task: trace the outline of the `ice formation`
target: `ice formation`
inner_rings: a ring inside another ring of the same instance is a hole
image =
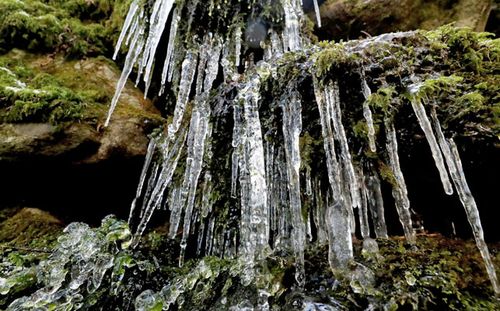
[[[251,3],[242,2],[238,8],[227,8],[222,12],[224,26],[210,24],[210,29],[201,29],[192,23],[197,6],[209,22],[215,13],[214,3],[201,7],[199,2],[176,4],[171,0],[155,0],[147,10],[140,0],[132,3],[117,45],[116,57],[121,46],[128,46],[123,73],[118,83],[106,124],[110,122],[121,92],[132,70],[136,71],[146,90],[151,89],[155,62],[163,59],[159,94],[170,92],[168,104],[172,118],[164,132],[151,141],[129,220],[134,232],[133,244],[137,244],[155,210],[168,208],[170,215],[169,237],[180,239],[181,256],[178,264],[183,265],[185,251],[194,240],[197,255],[212,255],[241,258],[248,267],[243,280],[247,283],[259,276],[255,266],[275,250],[288,250],[294,253],[297,283],[302,285],[304,276],[304,252],[308,243],[327,243],[329,247],[329,261],[332,269],[344,269],[353,259],[353,236],[358,225],[362,237],[370,244],[372,234],[380,239],[388,237],[379,173],[371,162],[360,159],[345,117],[359,110],[367,128],[366,151],[378,152],[387,163],[395,206],[407,241],[415,245],[416,235],[412,223],[408,191],[399,159],[397,133],[392,115],[386,114],[383,120],[376,120],[371,104],[372,92],[364,73],[369,64],[359,64],[360,103],[345,102],[341,81],[334,77],[320,77],[316,57],[296,65],[301,79],[293,77],[281,85],[279,67],[283,65],[285,57],[310,56],[319,50],[317,46],[310,47],[300,31],[304,18],[300,2],[296,0],[280,0],[275,19],[282,27],[271,26],[263,42],[263,26],[258,28],[259,44],[247,46],[243,37],[252,38],[251,29],[243,30],[241,10],[247,12],[249,21],[258,19],[249,10]],[[465,180],[457,149],[453,141],[445,139],[435,116],[431,113],[432,125],[425,110],[426,103],[415,97],[407,104],[411,105],[428,142],[446,193],[453,194],[450,175],[466,211],[495,290],[499,292],[498,283],[483,236],[476,205]],[[303,134],[302,112],[304,100],[313,106],[319,117],[318,123],[323,158],[317,163],[307,163],[303,158]],[[398,33],[342,45],[345,55],[363,54],[365,48],[379,44],[388,44],[406,34]],[[157,51],[164,32],[168,35],[165,55],[158,55]],[[269,95],[268,82],[282,87],[281,93]],[[142,304],[152,300],[150,293],[146,292],[135,302]],[[255,49],[263,47],[263,59],[259,61],[249,48]],[[299,84],[308,79],[312,81],[313,89],[305,90]],[[261,305],[266,310],[266,290],[260,289]],[[314,8],[320,25],[318,5],[314,0]],[[221,201],[230,202],[231,207],[219,207]],[[402,105],[396,97],[394,105]]]

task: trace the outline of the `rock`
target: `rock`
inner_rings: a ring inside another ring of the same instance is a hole
[[[6,243],[11,246],[24,247],[37,247],[43,244],[42,246],[47,246],[49,242],[53,241],[57,235],[61,233],[63,228],[63,223],[58,219],[49,213],[36,208],[23,208],[11,217],[0,223],[0,243],[4,244]],[[37,239],[42,239],[45,241],[37,241]]]
[[[25,65],[24,69],[33,71],[32,77],[19,78],[18,82],[26,85],[24,89],[10,94],[7,89],[14,86],[2,86],[0,90],[8,98],[6,106],[0,113],[6,123],[0,125],[0,161],[23,161],[28,158],[64,157],[66,161],[91,163],[105,160],[117,156],[127,158],[145,155],[148,141],[147,134],[156,126],[161,124],[162,120],[149,100],[143,98],[142,93],[131,84],[126,85],[116,113],[113,117],[111,124],[108,128],[102,128],[101,124],[107,113],[107,104],[112,95],[120,73],[113,63],[102,57],[69,62],[60,57],[38,56],[15,50],[3,57],[4,63],[19,61]],[[63,111],[61,118],[53,106],[65,100],[65,97],[74,97],[81,100],[70,101],[63,109],[70,111],[79,109],[73,116]],[[19,101],[25,95],[21,92],[31,92],[30,96],[35,97],[18,109]],[[28,109],[29,105],[45,105],[32,114]],[[35,98],[36,94],[48,93],[49,88],[53,93],[48,100],[43,95]],[[32,81],[41,77],[47,80],[35,85]],[[15,75],[15,66],[5,67]],[[68,96],[68,92],[74,92]]]
[[[429,30],[450,23],[454,23],[458,26],[466,26],[478,31],[484,31],[493,1],[489,0],[467,0],[445,1],[436,0],[432,1],[414,0],[358,0],[354,1],[336,0],[326,1],[320,8],[322,27],[316,30],[316,34],[322,39],[334,40],[347,39],[355,39],[361,36],[372,36],[390,32],[423,29]],[[310,19],[315,21],[314,12],[309,12]]]
[[[67,220],[86,220],[91,216],[96,221],[108,213],[120,213],[116,210],[118,205],[128,205],[131,200],[130,196],[118,196],[126,188],[128,194],[133,195],[142,162],[147,150],[148,140],[147,135],[164,121],[150,101],[144,98],[143,93],[129,82],[125,88],[109,126],[104,129],[102,125],[107,115],[109,104],[121,72],[113,62],[103,57],[89,58],[81,60],[69,60],[59,55],[36,55],[15,49],[0,58],[0,121],[0,166],[2,173],[0,184],[5,194],[2,206],[27,205],[46,207]],[[96,215],[88,215],[89,208],[98,210]],[[68,210],[70,205],[75,209]]]

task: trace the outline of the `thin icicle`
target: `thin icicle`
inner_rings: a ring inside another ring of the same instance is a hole
[[[309,166],[307,166],[306,169],[305,177],[306,183],[306,195],[310,197],[313,195],[312,185],[311,176],[311,170]]]
[[[322,131],[323,143],[326,156],[326,160],[329,182],[335,197],[340,197],[340,170],[335,149],[333,130],[331,123],[331,110],[326,103],[325,93],[320,89],[318,81],[313,78],[313,84],[315,93],[315,97],[319,112]]]
[[[326,222],[326,214],[323,194],[321,190],[321,183],[319,179],[314,180],[314,190],[315,204],[313,212],[313,216],[317,229],[317,238],[319,243],[324,243],[328,241],[328,233],[327,235],[328,228]]]
[[[201,208],[202,210],[202,214],[201,214],[203,218],[206,218],[212,210],[212,206],[213,202],[211,198],[212,194],[213,185],[212,180],[212,176],[209,170],[208,172],[205,172],[203,188],[202,195],[202,204]]]
[[[321,20],[320,11],[319,7],[318,2],[317,0],[313,0],[314,8],[316,17],[317,25],[318,28],[321,28]]]
[[[340,105],[340,101],[339,90],[337,82],[330,82],[325,89],[327,105],[330,107],[332,115],[331,114],[334,131],[334,136],[340,144],[341,155],[341,159],[348,180],[351,198],[353,207],[357,207],[360,206],[360,198],[359,189],[349,149],[347,138],[344,127],[342,123],[342,116]]]
[[[361,203],[360,207],[358,211],[358,215],[360,224],[360,229],[362,238],[365,239],[370,238],[370,232],[368,216],[368,192],[364,181],[365,179],[362,168],[357,168],[358,184],[360,185],[361,195]]]
[[[111,101],[110,107],[108,113],[104,126],[107,127],[109,124],[112,115],[115,109],[121,94],[128,80],[128,78],[133,69],[134,64],[136,63],[139,57],[144,45],[144,31],[143,27],[140,27],[140,30],[135,33],[132,39],[122,72],[117,84],[114,95]]]
[[[292,248],[295,252],[296,268],[296,279],[299,285],[304,285],[305,280],[304,259],[304,250],[306,241],[305,234],[305,224],[302,215],[300,180],[300,167],[301,161],[300,156],[299,137],[302,130],[302,126],[301,103],[297,93],[293,92],[290,98],[281,104],[283,111],[283,130],[288,180],[288,185],[292,225]]]
[[[313,79],[315,94],[321,121],[328,173],[331,191],[326,203],[326,211],[324,215],[327,235],[329,244],[329,262],[332,269],[345,268],[350,260],[353,258],[352,243],[352,220],[351,222],[352,206],[345,203],[345,198],[342,194],[343,183],[342,182],[341,166],[338,162],[334,144],[334,132],[332,128],[332,120],[334,119],[332,103],[332,98],[327,99],[331,94],[320,89],[318,81]],[[321,194],[318,192],[317,199],[322,200]]]
[[[156,1],[160,3],[156,11],[154,9],[150,19],[150,30],[147,41],[145,47],[145,55],[144,78],[145,86],[144,97],[146,98],[149,88],[151,84],[155,54],[166,25],[167,20],[174,3],[174,0],[165,0],[163,1]],[[139,72],[143,72],[140,69]]]
[[[172,139],[177,131],[181,123],[188,100],[195,74],[197,65],[197,53],[193,51],[188,51],[184,60],[182,64],[181,81],[180,79],[179,90],[177,96],[177,100],[174,112],[173,121],[168,127],[168,136]]]
[[[463,206],[466,212],[468,221],[471,226],[476,243],[482,257],[490,280],[494,291],[496,295],[500,295],[500,285],[496,274],[494,265],[486,243],[484,238],[484,234],[477,205],[466,180],[457,146],[451,137],[447,142],[442,130],[434,108],[431,111],[431,116],[438,140],[440,146],[447,164],[451,176]]]
[[[232,164],[231,187],[231,197],[236,198],[237,196],[236,189],[237,191],[237,184],[239,168],[238,167],[239,163],[239,159],[241,156],[241,151],[242,147],[240,147],[241,140],[242,138],[243,124],[241,112],[241,109],[237,103],[233,103],[233,118],[234,122],[233,129],[232,145],[233,149],[232,156]]]
[[[386,140],[386,147],[389,159],[391,169],[394,175],[394,182],[392,192],[395,201],[395,205],[398,213],[399,219],[402,225],[405,236],[409,243],[415,244],[416,240],[415,232],[412,225],[410,210],[410,203],[408,196],[406,185],[400,166],[398,151],[398,146],[395,127],[392,120],[386,119],[385,122]]]
[[[187,246],[187,240],[189,236],[190,228],[192,223],[191,218],[193,211],[196,192],[199,177],[201,172],[206,139],[209,125],[209,121],[210,111],[208,105],[209,104],[201,103],[201,106],[193,108],[188,140],[188,152],[186,162],[186,170],[184,176],[184,181],[181,188],[181,204],[186,203],[183,225],[183,233],[180,245],[181,249],[179,257],[179,265],[182,266],[184,259],[184,253]]]
[[[170,27],[169,38],[167,46],[166,59],[165,57],[164,65],[161,78],[161,87],[158,95],[163,95],[167,81],[168,74],[172,66],[173,68],[173,61],[172,63],[173,57],[174,45],[177,33],[178,25],[180,18],[177,7],[175,8],[173,13],[171,25]]]
[[[143,186],[150,166],[156,146],[156,139],[152,138],[149,143],[148,146],[145,160],[140,177],[139,182],[139,184],[137,188],[136,195],[132,203],[129,214],[128,223],[131,224],[132,218],[134,214],[137,201],[140,197],[142,193]]]
[[[134,0],[131,4],[126,18],[116,45],[116,47],[113,56],[113,60],[116,60],[118,54],[122,45],[124,39],[126,38],[127,34],[131,34],[134,33],[134,28],[133,23],[138,20],[137,16],[139,9],[139,3],[142,1],[138,0]],[[143,10],[141,9],[140,9],[141,12]],[[141,15],[143,14],[138,14]]]
[[[180,187],[176,187],[171,190],[169,200],[170,217],[169,222],[169,231],[168,235],[172,240],[177,234],[178,230],[181,219],[182,210],[182,206],[179,202],[180,202]]]
[[[145,198],[147,200],[144,205],[141,219],[133,238],[133,245],[137,245],[154,211],[162,201],[165,191],[171,180],[174,172],[177,167],[177,165],[186,137],[186,130],[183,129],[178,134],[175,141],[167,142],[164,148],[163,161],[161,171],[156,182],[153,190],[149,196]]]
[[[240,60],[242,41],[242,31],[240,26],[237,26],[234,33],[235,50],[234,54],[235,60],[235,65],[236,67],[240,66]]]
[[[372,113],[368,103],[368,99],[371,95],[371,91],[363,74],[361,84],[361,89],[365,99],[363,103],[363,115],[367,123],[368,131],[369,147],[372,152],[376,152],[375,131],[374,123]]]
[[[430,147],[437,169],[438,169],[441,181],[446,194],[450,195],[453,194],[453,190],[444,161],[442,154],[439,149],[439,147],[435,136],[433,132],[431,124],[425,110],[424,106],[421,101],[416,98],[412,98],[411,103],[412,107],[416,115],[419,122],[420,126],[424,133]]]
[[[368,198],[368,204],[370,212],[373,222],[374,231],[377,238],[388,238],[387,227],[385,219],[384,206],[383,198],[381,190],[381,183],[379,178],[376,172],[372,172],[366,179]]]

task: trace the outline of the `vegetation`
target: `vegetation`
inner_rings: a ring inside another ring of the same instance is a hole
[[[14,48],[19,48],[40,53],[61,52],[69,57],[76,58],[87,56],[105,55],[110,56],[130,0],[121,0],[117,1],[101,0],[90,1],[82,0],[29,0],[25,1],[9,0],[0,1],[0,53],[4,53]]]

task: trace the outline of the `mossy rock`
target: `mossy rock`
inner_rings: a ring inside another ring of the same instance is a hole
[[[123,92],[116,112],[109,127],[103,130],[102,125],[107,114],[109,103],[121,73],[114,63],[104,57],[90,58],[82,60],[67,60],[61,55],[36,55],[15,49],[0,58],[0,120],[4,121],[0,128],[0,157],[11,159],[28,156],[56,156],[77,150],[85,145],[84,155],[76,155],[76,161],[93,161],[105,158],[111,154],[121,153],[128,157],[145,154],[147,143],[147,135],[152,129],[161,124],[163,120],[149,100],[145,99],[142,93],[129,83]]]
[[[353,1],[339,0],[328,0],[320,7],[322,23],[322,27],[315,30],[321,39],[335,40],[346,39],[355,39],[359,37],[373,36],[396,31],[404,31],[420,29],[431,30],[446,24],[453,23],[460,27],[469,27],[477,31],[484,31],[489,14],[492,8],[492,0],[436,0],[430,1],[416,0],[357,0]],[[314,11],[308,14],[315,21]]]
[[[36,208],[23,208],[16,213],[16,214],[0,223],[0,242],[3,247],[21,247],[27,250],[31,248],[38,249],[50,246],[58,235],[62,232],[63,226],[62,222],[47,212],[41,210]]]
[[[0,5],[0,53],[4,53],[13,48],[20,48],[38,52],[50,52],[59,51],[70,57],[76,58],[86,56],[106,55],[110,56],[119,33],[121,25],[130,1],[126,0],[115,1],[103,0],[90,1],[80,0],[61,1],[57,0],[42,1],[36,0],[21,1],[13,0],[3,0]]]

